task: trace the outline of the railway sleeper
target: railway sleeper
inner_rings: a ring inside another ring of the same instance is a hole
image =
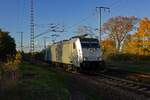
[[[119,83],[118,82],[119,86],[127,85],[127,83]]]
[[[146,91],[145,92],[145,93],[150,94],[150,90]]]
[[[141,87],[139,86],[134,86],[130,88],[134,89],[139,89]]]
[[[129,87],[133,87],[135,85],[133,84],[128,84],[125,86]]]
[[[137,90],[142,91],[146,91],[148,89],[146,88],[140,88]]]

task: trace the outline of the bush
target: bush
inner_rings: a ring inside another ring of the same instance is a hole
[[[20,64],[22,60],[22,57],[20,52],[16,52],[18,53],[14,56],[14,58],[10,56],[9,58],[8,56],[7,62],[6,62],[2,64],[1,63],[0,72],[0,78],[3,77],[4,79],[17,80],[18,78],[18,74],[19,76],[18,71],[18,64]]]
[[[136,55],[125,53],[119,53],[117,54],[112,54],[108,56],[107,60],[115,61],[120,62],[132,62],[137,63],[150,62],[150,56],[142,56]]]
[[[16,52],[18,53],[16,54],[15,59],[11,57],[8,57],[7,62],[3,63],[2,65],[2,69],[5,71],[14,71],[18,69],[17,66],[17,65],[21,63],[22,59],[22,56],[20,52]]]
[[[10,58],[14,57],[14,56],[16,53],[16,46],[15,41],[9,34],[9,32],[2,31],[0,28],[0,61],[5,62],[6,62],[8,57],[12,57]]]

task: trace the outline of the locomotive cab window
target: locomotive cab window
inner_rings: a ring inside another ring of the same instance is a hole
[[[73,49],[76,49],[75,43],[73,43]]]
[[[100,48],[99,44],[97,43],[83,43],[85,42],[81,43],[83,49],[84,48]]]

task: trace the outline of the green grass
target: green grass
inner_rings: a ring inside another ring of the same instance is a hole
[[[69,92],[66,85],[65,86],[64,77],[63,75],[60,75],[50,69],[46,69],[29,64],[31,63],[24,62],[23,63],[19,65],[20,79],[15,81],[16,84],[6,89],[1,94],[1,100],[69,100],[70,93]]]
[[[87,85],[86,85],[81,82],[81,80],[74,80],[72,75],[66,73],[53,71],[55,70],[51,68],[43,68],[40,66],[34,65],[27,62],[24,62],[18,66],[20,78],[17,80],[6,80],[2,86],[0,81],[0,86],[5,87],[2,92],[0,89],[0,100],[70,100],[70,96],[75,92],[80,92],[81,94],[82,95],[86,97],[86,100],[102,100],[98,93],[94,90],[93,91],[93,87],[89,87],[88,83]]]
[[[118,67],[124,69],[131,71],[142,72],[146,73],[150,73],[150,65],[148,64],[137,64],[133,63],[119,62],[109,62],[108,64]]]

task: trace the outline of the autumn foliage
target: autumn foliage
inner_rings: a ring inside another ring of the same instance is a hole
[[[139,23],[139,27],[138,27],[136,32],[135,33],[131,35],[131,39],[130,42],[127,43],[125,47],[126,48],[124,48],[127,53],[139,55],[150,56],[150,20],[147,18],[142,19]]]
[[[116,53],[114,52],[116,52],[115,43],[114,44],[113,40],[106,38],[108,39],[106,39],[101,42],[102,46],[103,50],[102,48],[103,52],[103,53],[106,59],[109,55]]]
[[[128,17],[128,16],[123,17],[125,16],[116,16],[118,17],[113,17],[109,19],[106,23],[104,23],[103,27],[103,31],[107,34],[110,39],[114,41],[116,50],[119,52],[122,52],[122,49],[124,45],[124,43],[129,32],[132,31],[132,30],[138,19],[136,17],[132,16]]]
[[[104,57],[108,59],[108,60],[123,61],[128,62],[126,61],[133,62],[137,62],[135,63],[144,62],[149,62],[150,60],[150,19],[146,18],[141,19],[137,25],[136,25],[137,27],[135,31],[133,32],[128,31],[131,30],[135,27],[131,26],[127,27],[128,28],[127,30],[125,26],[124,28],[126,29],[120,29],[119,27],[123,27],[120,24],[127,23],[123,21],[120,22],[119,19],[121,18],[121,19],[125,17],[117,17],[115,18],[117,19],[112,19],[105,23],[105,27],[103,28],[107,28],[105,30],[109,36],[100,43],[104,46],[103,47]],[[120,42],[120,46],[122,47],[121,52],[117,52],[118,50],[117,45],[116,47],[117,43],[116,41]],[[123,34],[118,32],[121,32],[121,30],[127,31]],[[130,23],[129,23],[129,25],[134,25]],[[122,43],[121,45],[121,40],[123,41]],[[114,21],[115,20],[117,21]],[[114,23],[116,24],[113,24]],[[119,26],[118,25],[119,23]],[[122,36],[124,37],[121,37]]]

